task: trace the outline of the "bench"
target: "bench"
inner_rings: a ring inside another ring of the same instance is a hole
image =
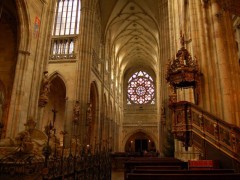
[[[129,173],[134,169],[137,167],[138,169],[141,168],[145,169],[148,168],[155,168],[164,170],[169,169],[187,169],[187,163],[177,159],[173,158],[165,158],[147,157],[143,157],[139,158],[131,158],[127,160],[124,164],[125,168],[124,175],[125,179],[128,172]]]
[[[172,166],[174,165],[170,166],[166,166],[160,165],[162,166],[135,166],[134,170],[135,169],[140,170],[148,170],[146,169],[151,170],[175,170],[179,169],[179,170],[183,168],[180,166]]]
[[[159,180],[204,180],[216,180],[214,179],[221,180],[239,180],[240,178],[240,174],[234,173],[227,173],[209,174],[150,174],[132,173],[128,173],[126,177],[126,180],[154,180],[152,179]]]
[[[138,168],[131,170],[131,173],[144,174],[217,174],[217,173],[221,174],[230,173],[234,173],[234,170],[232,169],[222,169],[206,170],[166,170],[150,169],[136,169]]]

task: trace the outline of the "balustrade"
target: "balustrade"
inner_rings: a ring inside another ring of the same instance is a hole
[[[76,37],[74,36],[67,36],[65,37],[57,38],[53,38],[51,44],[52,42],[51,49],[50,60],[54,60],[69,59],[76,59],[76,52],[75,54],[76,48]]]
[[[177,139],[183,142],[186,149],[193,144],[193,137],[192,133],[196,134],[204,140],[210,143],[214,146],[230,156],[240,162],[240,139],[235,137],[240,137],[240,128],[232,124],[230,124],[201,109],[200,107],[189,102],[183,101],[181,102],[173,103],[168,106],[173,110],[173,114],[172,131],[176,139]]]

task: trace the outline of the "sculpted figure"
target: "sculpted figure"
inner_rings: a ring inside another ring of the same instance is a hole
[[[86,123],[87,127],[88,141],[90,142],[91,137],[92,125],[92,104],[90,103],[88,103],[87,112],[87,122]]]
[[[80,109],[79,101],[76,101],[73,112],[73,118],[74,122],[78,122],[79,121]]]
[[[20,147],[23,152],[31,152],[33,149],[33,144],[31,138],[31,137],[28,131],[24,131],[20,132],[16,137],[15,140],[16,141],[18,146]]]
[[[42,89],[41,94],[43,94],[47,96],[50,91],[50,83],[48,77],[48,72],[46,71],[45,70],[42,82]]]
[[[48,77],[48,71],[45,71],[44,74],[42,81],[40,92],[39,102],[39,106],[44,107],[48,102],[48,97],[50,90],[50,88],[51,84]]]
[[[88,125],[90,125],[92,120],[92,104],[90,103],[88,103],[87,114],[87,121]]]

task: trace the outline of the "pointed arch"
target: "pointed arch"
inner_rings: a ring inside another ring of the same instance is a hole
[[[155,147],[158,147],[158,140],[155,134],[150,130],[148,131],[144,129],[142,129],[138,128],[140,129],[135,129],[129,132],[126,135],[123,139],[122,148],[123,148],[126,146],[128,141],[129,141],[130,137],[134,135],[135,134],[139,133],[143,133],[150,137],[150,139],[152,139],[155,144]],[[121,149],[123,150],[125,149]]]
[[[60,72],[56,71],[55,71],[49,75],[49,80],[50,82],[57,77],[60,78],[64,85],[66,90],[66,94],[68,94],[67,91],[68,93],[67,82],[64,77]]]
[[[89,145],[90,143],[93,147],[95,144],[95,140],[99,141],[100,140],[96,138],[99,138],[99,125],[98,121],[99,117],[99,94],[96,82],[94,81],[93,81],[90,86],[90,103],[92,106],[92,118],[91,122],[88,125],[89,131],[88,129],[89,135]]]
[[[42,131],[47,124],[47,123],[52,122],[52,124],[54,124],[57,131],[56,133],[60,140],[61,143],[62,141],[62,136],[60,136],[60,132],[65,130],[65,123],[66,119],[65,118],[66,98],[66,86],[62,78],[58,73],[53,73],[49,78],[51,84],[50,88],[49,99],[48,104],[45,106],[44,111],[41,127]],[[56,114],[56,118],[54,121],[53,117],[54,113],[53,111],[54,109],[57,113]]]
[[[30,15],[28,9],[29,9],[28,7],[27,0],[21,0],[23,1],[18,0],[16,1],[18,16],[19,24],[21,24],[21,27],[20,25],[18,30],[19,40],[20,43],[19,46],[19,51],[22,52],[29,53],[30,51],[31,45],[31,41],[32,37],[30,32],[31,26]]]
[[[113,106],[111,98],[109,101],[108,111],[109,109],[108,114],[106,125],[107,132],[108,136],[109,146],[111,147],[113,146],[112,142],[113,144],[113,135],[114,131],[113,122]]]
[[[154,140],[149,133],[147,133],[141,130],[139,130],[132,134],[131,135],[127,140],[124,145],[126,153],[127,152],[136,152],[143,153],[145,151],[149,152],[150,151],[156,152],[156,144]]]
[[[105,93],[104,92],[103,99],[103,105],[102,110],[103,114],[101,120],[101,127],[100,127],[102,132],[101,133],[101,141],[103,141],[103,144],[107,139],[108,138],[107,135],[106,123],[107,119],[107,112],[108,112],[107,110],[108,106],[107,101],[107,97]],[[104,143],[103,145],[105,145]]]
[[[4,98],[4,115],[3,119],[4,123],[4,132],[8,134],[5,136],[13,136],[17,133],[17,129],[22,129],[18,126],[23,126],[16,123],[16,121],[20,122],[20,112],[19,108],[16,110],[14,106],[17,105],[18,107],[19,100],[20,98],[24,98],[16,92],[24,91],[19,89],[23,81],[24,71],[23,72],[24,66],[20,68],[22,61],[20,60],[22,55],[23,56],[29,55],[30,34],[29,33],[29,14],[27,9],[27,5],[25,1],[16,1],[12,0],[8,1],[3,1],[3,10],[1,15],[0,30],[0,38],[2,42],[6,42],[0,45],[0,55],[5,58],[0,58],[0,73],[1,75],[0,80],[4,85],[5,89]]]

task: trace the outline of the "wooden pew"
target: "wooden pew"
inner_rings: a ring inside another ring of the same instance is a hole
[[[150,158],[143,157],[139,158],[132,158],[128,159],[125,163],[125,170],[124,174],[125,180],[149,180],[147,179],[166,180],[212,180],[216,179],[219,180],[240,180],[240,173],[234,173],[234,169],[219,169],[219,165],[218,161],[207,160],[193,161],[187,163],[177,159],[171,158]]]
[[[173,158],[167,158],[149,157],[139,157],[135,158],[131,158],[127,160],[124,164],[125,168],[124,174],[125,180],[126,178],[127,173],[130,173],[136,167],[141,168],[139,167],[147,168],[147,166],[151,168],[163,169],[187,169],[187,163],[177,159]]]
[[[239,180],[240,178],[240,174],[234,173],[228,173],[210,174],[146,174],[128,173],[126,179],[127,180],[166,180],[205,180]]]
[[[162,166],[180,166],[184,168],[187,168],[187,163],[177,159],[173,158],[160,158],[146,157],[143,157],[139,158],[130,158],[125,161],[125,167],[138,166],[147,166],[151,165],[153,166],[157,165]]]
[[[221,174],[230,173],[234,173],[234,170],[232,169],[221,169],[205,170],[166,170],[150,169],[136,169],[138,168],[131,170],[131,173],[144,174]]]
[[[166,165],[157,166],[153,166],[149,165],[151,166],[135,166],[134,170],[135,169],[142,170],[148,170],[146,169],[153,170],[179,170],[183,168],[180,166],[172,166],[174,165],[170,166],[168,165],[164,166]]]

